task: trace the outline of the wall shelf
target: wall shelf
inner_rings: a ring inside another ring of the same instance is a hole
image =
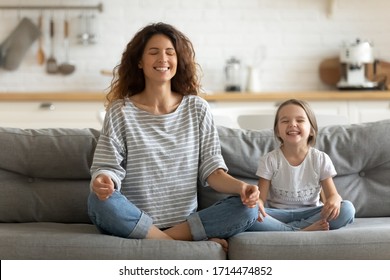
[[[253,93],[236,93],[216,92],[212,94],[200,94],[200,96],[210,102],[252,102],[283,101],[292,98],[303,99],[309,101],[390,101],[390,91],[316,91],[301,92],[263,92],[255,94]],[[19,101],[23,102],[30,101],[68,101],[72,102],[85,101],[95,101],[104,102],[107,93],[102,91],[103,92],[4,92],[0,92],[0,103],[5,102],[15,102]]]
[[[104,11],[103,10],[103,5],[104,4],[100,3],[94,6],[90,5],[91,6],[83,5],[28,5],[0,6],[0,9],[7,10],[97,10],[100,12]]]

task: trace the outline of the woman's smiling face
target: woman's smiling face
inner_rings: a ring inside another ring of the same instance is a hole
[[[142,68],[145,76],[145,80],[151,82],[163,83],[169,81],[173,78],[176,73],[177,67],[177,57],[175,49],[170,39],[166,36],[162,34],[156,34],[150,38],[145,47],[142,57],[141,61],[139,63],[139,68]]]

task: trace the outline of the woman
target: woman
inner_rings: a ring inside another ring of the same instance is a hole
[[[194,240],[212,240],[221,244],[226,251],[227,244],[225,239],[249,228],[257,220],[257,203],[259,192],[257,187],[235,179],[226,173],[227,169],[222,157],[217,131],[207,102],[197,96],[200,86],[197,74],[197,67],[193,45],[185,35],[170,25],[162,23],[148,25],[139,31],[128,44],[116,71],[108,96],[107,112],[91,168],[91,193],[89,197],[89,214],[93,222],[102,232],[127,238]],[[197,183],[198,179],[204,185],[209,185],[217,191],[240,195],[229,197],[206,209],[197,212]]]

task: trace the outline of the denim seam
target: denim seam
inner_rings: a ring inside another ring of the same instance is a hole
[[[198,213],[192,213],[187,219],[188,224],[190,228],[191,234],[194,241],[198,241],[207,240],[208,238],[201,220]]]
[[[140,218],[138,222],[131,233],[130,233],[128,238],[137,239],[143,239],[146,237],[149,230],[153,223],[153,220],[147,215],[143,212],[141,212],[141,214]]]

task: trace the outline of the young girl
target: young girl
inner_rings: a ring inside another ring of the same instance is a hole
[[[281,145],[276,149],[261,157],[256,175],[260,176],[258,184],[260,192],[258,221],[248,231],[314,231],[338,229],[352,222],[354,218],[355,210],[351,202],[342,199],[338,193],[332,178],[336,175],[335,169],[328,155],[314,148],[318,129],[316,119],[314,114],[306,102],[294,99],[290,99],[281,104],[277,111],[274,124],[274,132]],[[325,197],[325,203],[320,202],[321,188]],[[265,208],[267,202],[269,208]]]

